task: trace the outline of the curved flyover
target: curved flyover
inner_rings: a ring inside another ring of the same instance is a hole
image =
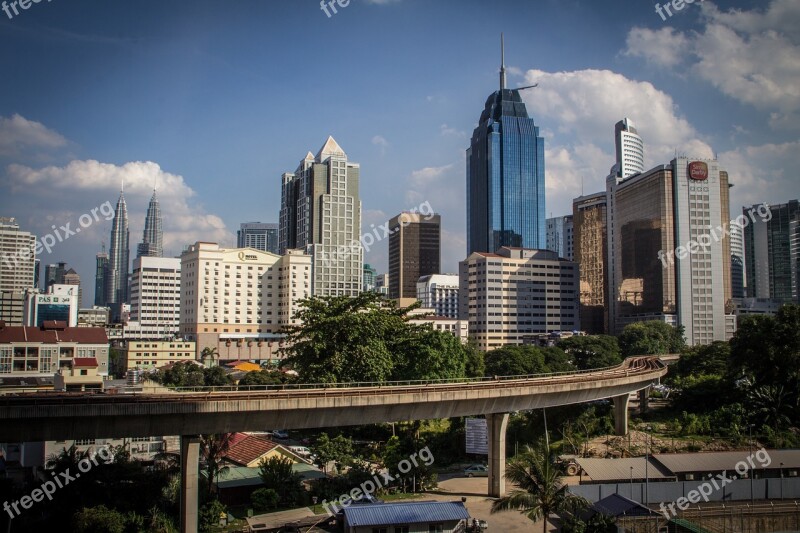
[[[617,418],[626,416],[627,395],[651,385],[666,374],[666,366],[655,357],[633,357],[614,367],[581,372],[544,375],[491,378],[461,382],[438,382],[337,387],[314,386],[299,389],[238,391],[232,390],[179,391],[157,394],[35,393],[0,397],[0,442],[9,442],[174,435],[190,435],[283,428],[290,429],[332,427],[409,420],[431,419],[473,415],[488,415],[615,398]]]

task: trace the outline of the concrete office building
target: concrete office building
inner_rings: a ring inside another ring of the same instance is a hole
[[[579,303],[579,277],[577,264],[560,258],[553,251],[503,247],[495,253],[476,252],[460,263],[459,318],[468,321],[470,338],[475,339],[480,349],[489,350],[509,344],[524,344],[540,334],[554,332],[580,330]]]
[[[623,179],[639,173],[644,172],[644,143],[633,123],[630,119],[626,117],[615,125],[615,146],[616,160],[615,173],[618,178]]]
[[[441,219],[438,214],[422,215],[418,213],[403,212],[389,220],[389,297],[398,300],[401,305],[408,305],[415,302],[417,297],[417,282],[420,277],[440,273],[440,259]]]
[[[546,221],[546,249],[556,252],[559,256],[572,261],[574,258],[574,234],[573,215],[567,215],[563,216],[548,218]]]
[[[745,265],[744,236],[742,228],[737,224],[730,224],[730,232],[729,236],[731,253],[731,296],[735,299],[740,299],[745,297]]]
[[[240,224],[240,228],[237,232],[237,248],[250,248],[275,254],[279,254],[279,225],[274,223],[248,222]]]
[[[46,322],[57,321],[66,323],[68,327],[77,327],[79,310],[79,291],[75,286],[66,284],[53,284],[45,295],[33,290],[26,293],[24,316],[24,322],[25,326],[40,327]]]
[[[0,217],[0,320],[4,320],[9,325],[22,325],[25,291],[34,288],[36,237],[30,233],[21,230],[15,218],[7,217]]]
[[[139,341],[129,341],[124,351],[125,365],[125,370],[138,370],[151,371],[171,363],[195,361],[197,350],[195,341],[177,340],[163,341],[151,340]]]
[[[743,208],[743,215],[752,221],[744,229],[747,286],[747,296],[753,298],[769,298],[781,302],[799,302],[797,290],[800,267],[798,260],[798,247],[800,243],[798,228],[800,221],[800,201],[792,200],[786,203],[769,206],[769,213],[766,217],[750,216],[750,211],[757,212],[759,205]],[[760,212],[766,212],[762,206]]]
[[[438,317],[445,317],[453,319],[458,318],[458,308],[459,276],[456,274],[435,274],[421,277],[417,283],[417,298],[421,303],[421,308],[433,310],[434,315]]]
[[[608,332],[608,314],[607,309],[608,293],[607,246],[607,222],[606,195],[604,191],[594,194],[573,199],[574,252],[574,261],[579,265],[580,279],[580,312],[582,330],[590,334],[604,334]]]
[[[103,251],[97,254],[96,255],[95,286],[94,305],[103,307],[107,306],[106,296],[108,291],[109,267],[109,256],[105,251],[105,247],[103,247]]]
[[[181,259],[150,256],[141,256],[134,260],[131,282],[129,323],[125,326],[126,332],[137,331],[140,339],[158,339],[171,338],[178,334],[180,327],[180,307]]]
[[[301,250],[288,250],[284,256],[249,249],[225,249],[214,243],[196,242],[181,255],[181,284],[180,335],[197,342],[198,353],[207,347],[220,348],[222,343],[229,349],[234,342],[241,347],[245,344],[255,342],[260,349],[265,341],[271,345],[264,347],[264,354],[259,350],[258,357],[242,357],[246,359],[262,358],[267,349],[277,345],[283,338],[279,333],[283,327],[299,324],[294,317],[300,300],[311,296],[312,274],[312,258]],[[233,354],[228,350],[226,356]]]
[[[301,249],[312,258],[313,274],[311,280],[311,288],[313,296],[356,296],[362,291],[363,259],[364,252],[360,241],[361,233],[361,203],[359,197],[360,165],[348,160],[347,155],[331,136],[314,157],[309,151],[294,173],[285,173],[282,177],[280,220],[280,253],[295,249]]]

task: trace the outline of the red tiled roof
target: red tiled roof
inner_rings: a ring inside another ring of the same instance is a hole
[[[99,366],[98,362],[96,358],[73,358],[73,367],[97,367]]]
[[[247,436],[243,439],[239,440],[230,446],[225,458],[234,463],[245,466],[258,459],[277,447],[277,443],[255,436]]]
[[[23,342],[34,343],[55,344],[61,342],[73,342],[81,344],[108,344],[108,339],[104,327],[66,327],[60,330],[60,325],[54,321],[46,321],[44,327],[8,326],[0,329],[0,343],[18,343]]]

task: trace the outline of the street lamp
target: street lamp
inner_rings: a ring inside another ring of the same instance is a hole
[[[783,470],[784,464],[782,461],[780,464],[780,495],[781,493],[780,499],[782,500],[784,499],[783,488]]]

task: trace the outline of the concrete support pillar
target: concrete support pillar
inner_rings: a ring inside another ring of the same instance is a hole
[[[192,435],[190,436],[181,436],[180,450],[181,460],[180,529],[181,533],[198,533],[198,501],[200,437]]]
[[[615,434],[618,436],[625,436],[628,432],[628,416],[629,394],[624,394],[613,398],[614,408],[614,412]]]
[[[648,387],[639,391],[639,404],[641,413],[646,413],[649,408],[649,392],[650,388]]]
[[[502,497],[505,493],[505,474],[506,452],[506,433],[509,417],[509,413],[486,414],[487,424],[489,462],[488,469],[488,492],[490,497]]]

